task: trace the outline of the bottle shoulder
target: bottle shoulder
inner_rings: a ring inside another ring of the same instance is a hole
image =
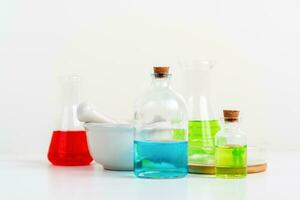
[[[144,123],[150,123],[154,121],[174,121],[187,120],[187,109],[183,97],[171,89],[166,89],[162,90],[156,91],[151,90],[147,92],[136,101],[135,107],[135,111],[134,115],[136,120],[142,121]]]
[[[240,129],[230,129],[222,128],[216,135],[216,137],[235,137],[239,138],[237,137],[243,138],[241,137],[246,137],[246,133]]]
[[[136,101],[135,105],[136,109],[140,107],[146,106],[150,106],[165,105],[171,104],[175,106],[176,105],[178,105],[185,108],[186,106],[184,98],[178,93],[171,88],[169,88],[167,89],[157,90],[153,89],[149,89],[142,95]]]
[[[246,135],[243,131],[239,130],[229,130],[223,129],[216,134],[215,142],[216,146],[221,146],[234,145],[238,145],[243,146],[247,145],[247,139]]]

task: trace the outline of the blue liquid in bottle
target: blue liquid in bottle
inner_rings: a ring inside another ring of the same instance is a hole
[[[144,141],[134,141],[134,147],[135,151],[134,160],[134,171],[135,175],[141,178],[177,178],[186,176],[188,172],[188,162],[187,141],[162,142]]]

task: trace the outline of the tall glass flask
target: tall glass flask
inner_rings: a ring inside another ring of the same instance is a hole
[[[213,169],[214,163],[214,147],[215,137],[216,133],[220,130],[220,124],[218,119],[214,115],[212,106],[210,102],[210,90],[209,86],[210,80],[210,72],[212,68],[212,64],[207,61],[198,61],[200,62],[187,63],[183,66],[184,70],[184,81],[186,85],[185,89],[186,93],[185,97],[187,104],[189,117],[188,126],[189,145],[188,148],[189,153],[188,156],[189,161],[189,165],[203,166],[207,166]],[[192,171],[198,173],[203,173],[200,171],[198,172]],[[205,173],[205,170],[202,172]]]
[[[170,87],[170,83],[171,75],[168,73],[169,69],[168,67],[154,67],[154,73],[152,76],[152,82],[151,86],[147,91],[145,95],[140,98],[137,102],[135,110],[135,116],[136,128],[134,146],[134,172],[137,177],[146,178],[173,178],[186,176],[188,172],[187,133],[187,110],[183,98]]]
[[[48,159],[52,164],[56,165],[69,166],[88,165],[92,160],[91,156],[88,149],[87,142],[86,133],[81,124],[77,118],[77,108],[79,101],[79,90],[80,76],[69,76],[64,82],[62,86],[63,88],[63,105],[61,123],[59,126],[60,128],[53,131],[48,153]]]

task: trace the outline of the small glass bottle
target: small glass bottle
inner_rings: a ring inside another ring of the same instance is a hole
[[[63,88],[63,97],[64,97],[61,123],[58,130],[54,130],[52,136],[51,141],[48,152],[48,159],[52,164],[56,165],[67,166],[71,166],[88,165],[93,160],[89,152],[87,143],[86,132],[77,118],[77,108],[79,101],[79,90],[80,76],[70,76],[64,81]]]
[[[222,178],[241,178],[247,176],[247,146],[246,135],[240,130],[239,123],[239,111],[233,110],[223,110],[224,120],[224,126],[222,130],[216,134],[215,162],[216,176]]]
[[[136,128],[134,146],[134,172],[137,177],[144,178],[173,178],[186,176],[188,172],[188,163],[187,124],[187,110],[183,98],[170,88],[170,82],[171,75],[168,72],[170,67],[154,67],[154,72],[151,86],[144,96],[137,101],[135,112],[135,118]]]

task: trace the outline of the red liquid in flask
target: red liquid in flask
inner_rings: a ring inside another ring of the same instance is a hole
[[[53,131],[53,133],[48,153],[48,158],[51,163],[55,165],[68,166],[72,166],[89,165],[93,159],[92,158],[89,152],[87,142],[86,132],[82,130],[72,130],[68,131]]]

